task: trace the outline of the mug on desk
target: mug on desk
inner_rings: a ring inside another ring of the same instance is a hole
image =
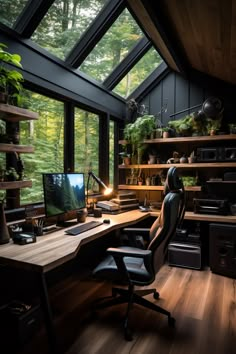
[[[77,213],[77,222],[85,222],[86,220],[86,218],[88,214],[87,209],[80,209],[82,210],[78,210]]]

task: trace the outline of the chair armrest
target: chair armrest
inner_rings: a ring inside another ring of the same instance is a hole
[[[138,248],[128,247],[126,249],[117,247],[119,248],[108,248],[107,250],[108,254],[109,254],[115,257],[130,257],[143,258],[143,259],[147,256],[148,256],[152,253],[150,250],[136,249]]]
[[[139,228],[133,227],[135,228],[124,228],[123,231],[127,233],[134,234],[132,233],[137,234],[149,234],[150,228]]]

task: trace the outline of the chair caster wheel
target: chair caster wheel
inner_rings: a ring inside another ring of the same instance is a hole
[[[159,299],[160,295],[158,292],[155,292],[153,295],[154,300],[155,299]]]
[[[169,318],[168,316],[168,325],[171,327],[175,327],[175,322],[176,322],[175,318],[174,318],[170,316]]]
[[[129,329],[125,329],[125,332],[124,336],[126,341],[132,341],[133,339],[133,337],[131,331]]]

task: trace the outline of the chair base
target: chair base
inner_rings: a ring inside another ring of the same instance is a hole
[[[124,323],[124,336],[126,340],[132,340],[132,334],[129,328],[128,324],[128,320],[130,309],[133,304],[137,304],[144,307],[163,314],[168,317],[168,324],[173,327],[175,323],[175,319],[172,317],[170,312],[142,297],[147,295],[152,294],[155,299],[159,299],[159,293],[154,289],[148,289],[134,290],[134,285],[129,285],[129,289],[119,288],[112,288],[112,295],[107,297],[101,298],[96,300],[94,304],[94,310],[97,310],[125,303],[127,303],[127,307],[126,312]]]

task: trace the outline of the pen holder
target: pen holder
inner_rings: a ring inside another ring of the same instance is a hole
[[[43,234],[43,225],[37,225],[33,227],[34,235],[37,236],[42,236]]]

